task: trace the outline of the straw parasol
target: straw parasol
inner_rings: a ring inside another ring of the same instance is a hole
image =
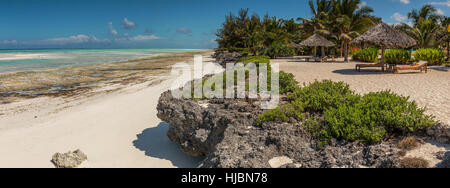
[[[331,42],[322,36],[318,34],[315,34],[303,41],[299,44],[291,44],[295,47],[314,47],[314,51],[316,52],[316,47],[321,46],[322,48],[322,54],[324,57],[324,51],[323,47],[330,47],[334,46],[334,43]]]
[[[416,41],[403,32],[399,31],[384,23],[381,23],[373,27],[363,34],[353,40],[352,43],[357,44],[363,44],[378,45],[382,47],[382,59],[381,63],[384,63],[384,50],[387,48],[407,48],[416,45]]]

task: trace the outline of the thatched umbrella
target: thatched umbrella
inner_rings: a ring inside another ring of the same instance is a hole
[[[384,23],[381,23],[373,27],[363,34],[353,40],[352,43],[359,44],[363,44],[378,45],[382,47],[382,59],[381,63],[385,64],[384,63],[384,50],[387,48],[407,48],[416,45],[416,41],[403,32],[399,31]]]
[[[316,55],[316,49],[318,46],[322,47],[322,56],[325,56],[324,47],[329,47],[334,46],[334,43],[331,42],[322,36],[318,34],[315,34],[303,41],[299,44],[297,46],[297,44],[294,46],[310,47],[314,47],[314,55]]]

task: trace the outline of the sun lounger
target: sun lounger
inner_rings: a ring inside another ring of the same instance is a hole
[[[420,72],[426,71],[424,72],[427,73],[428,71],[428,69],[427,62],[423,61],[419,61],[421,62],[411,65],[401,65],[394,67],[394,73],[399,73],[400,70],[420,70]]]
[[[381,63],[373,63],[369,64],[369,63],[367,64],[358,64],[355,66],[355,70],[359,72],[361,71],[361,68],[377,67],[381,67],[383,72],[385,69],[385,64]]]

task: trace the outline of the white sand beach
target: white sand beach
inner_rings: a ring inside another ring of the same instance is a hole
[[[0,156],[0,167],[54,167],[51,161],[52,155],[57,152],[65,152],[80,149],[88,155],[88,161],[81,167],[195,167],[201,159],[191,157],[181,152],[178,146],[167,138],[166,133],[168,125],[160,121],[156,116],[156,107],[160,94],[169,89],[174,78],[166,75],[155,77],[146,82],[130,86],[115,85],[99,88],[93,96],[90,92],[72,97],[64,98],[56,98],[40,97],[13,103],[0,105]],[[209,68],[213,70],[218,68],[210,64]],[[207,58],[203,61],[211,61]]]

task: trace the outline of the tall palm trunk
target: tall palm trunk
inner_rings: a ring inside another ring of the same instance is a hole
[[[349,62],[348,53],[348,45],[347,41],[343,42],[345,43],[344,46],[344,61],[348,63]]]

